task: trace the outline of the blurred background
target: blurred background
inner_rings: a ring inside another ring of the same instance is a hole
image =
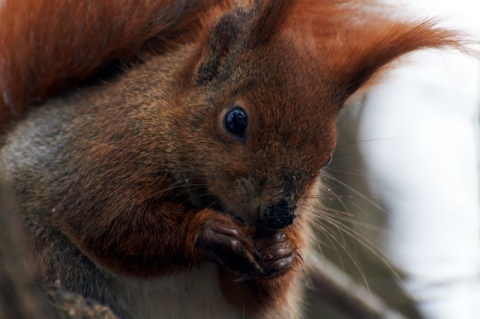
[[[351,100],[338,122],[339,138],[333,161],[325,174],[326,190],[324,200],[328,206],[320,217],[322,229],[318,232],[322,253],[368,291],[379,296],[392,307],[402,312],[406,318],[447,319],[480,319],[480,58],[478,42],[480,38],[480,0],[449,0],[404,1],[406,10],[421,18],[443,17],[439,25],[462,31],[470,40],[470,53],[428,50],[410,55],[378,85]],[[322,301],[322,291],[310,295],[309,318],[350,318],[339,314]]]

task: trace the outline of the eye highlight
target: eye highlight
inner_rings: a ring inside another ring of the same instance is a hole
[[[242,108],[237,106],[232,109],[225,114],[224,121],[224,125],[226,130],[230,133],[245,142],[246,136],[246,131],[248,124],[248,116],[246,111]]]

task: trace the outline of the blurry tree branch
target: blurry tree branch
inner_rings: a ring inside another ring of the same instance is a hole
[[[23,231],[15,214],[7,186],[0,173],[0,319],[87,319],[112,319],[116,318],[108,308],[76,294],[66,292],[57,287],[44,287],[40,289],[35,283],[32,261],[28,261],[29,254]]]
[[[375,295],[365,287],[354,282],[351,277],[346,274],[330,261],[318,253],[313,253],[305,258],[310,278],[310,288],[314,290],[322,296],[322,299],[335,308],[339,312],[353,319],[408,319],[398,312],[388,307],[384,301],[379,297]]]

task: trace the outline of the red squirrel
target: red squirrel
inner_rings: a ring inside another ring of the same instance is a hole
[[[329,160],[335,145],[335,121],[346,100],[378,74],[390,62],[413,50],[458,45],[455,33],[437,28],[432,23],[395,21],[371,1],[283,0],[220,1],[112,0],[3,0],[0,4],[0,127],[2,131],[0,166],[13,186],[13,194],[34,250],[39,278],[44,283],[59,283],[62,287],[107,305],[121,318],[300,318],[306,278],[302,259],[312,248],[312,225],[321,208],[319,201],[322,169]]]

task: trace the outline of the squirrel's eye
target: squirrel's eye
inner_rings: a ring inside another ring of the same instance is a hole
[[[224,124],[227,131],[244,141],[246,137],[246,131],[248,124],[248,118],[247,114],[245,110],[239,107],[236,107],[225,114]]]

